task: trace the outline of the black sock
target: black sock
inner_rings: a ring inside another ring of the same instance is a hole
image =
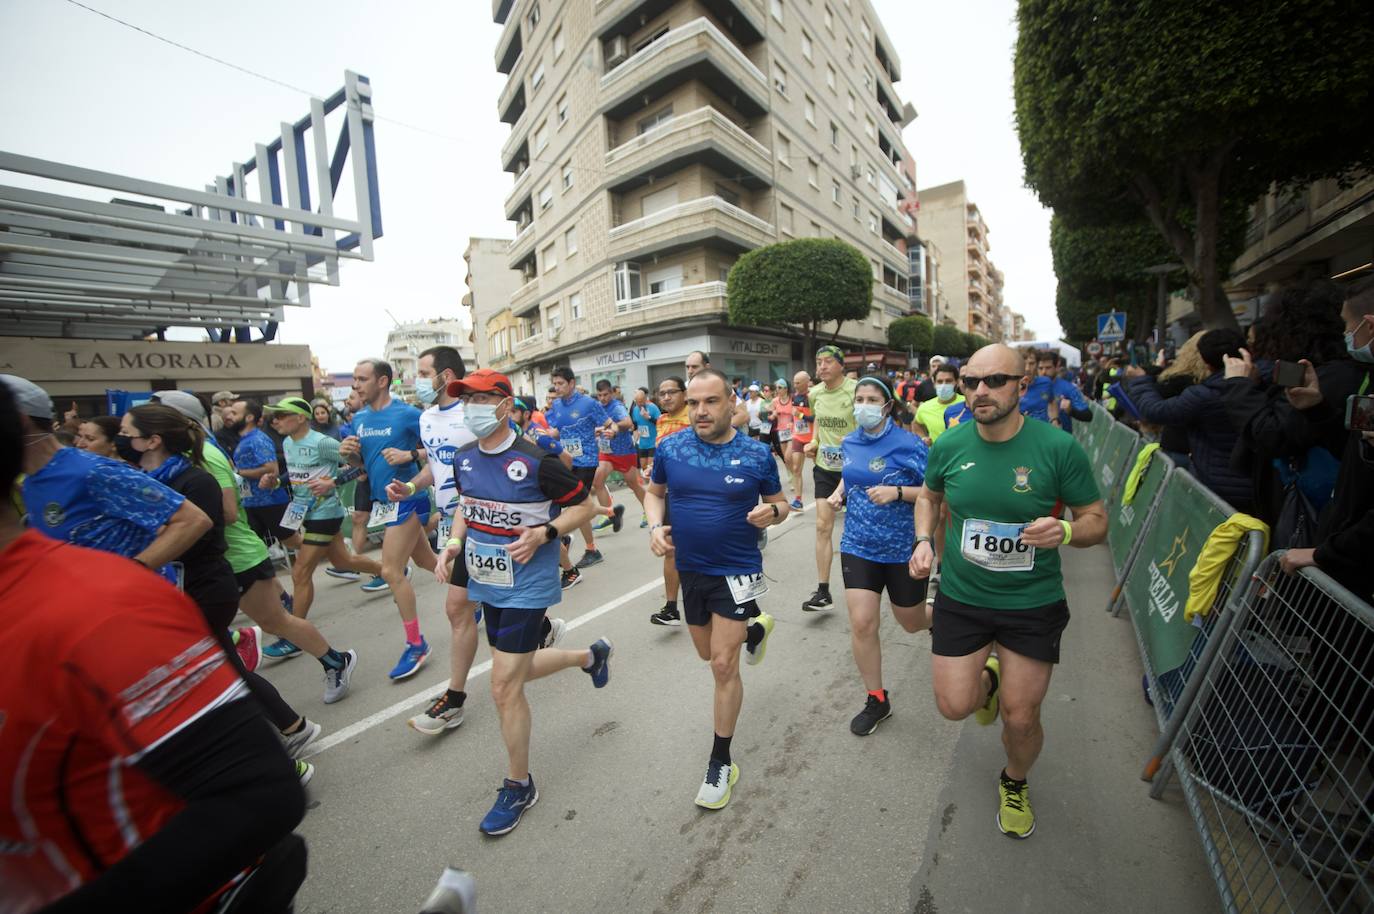
[[[319,658],[322,665],[327,670],[337,670],[342,669],[346,666],[347,658],[342,654],[331,647],[326,654]]]
[[[997,692],[999,684],[999,678],[997,672],[989,667],[984,667],[990,679],[990,687],[987,693],[988,699]]]
[[[730,747],[732,737],[715,734],[710,758],[728,766],[731,762]]]
[[[541,640],[547,637],[552,630],[551,621],[546,617],[542,620],[541,631]]]
[[[763,639],[765,632],[764,626],[761,623],[755,622],[748,625],[746,629],[746,645],[750,648],[756,647]]]
[[[1019,786],[1023,786],[1027,783],[1025,779],[1018,780],[1010,778],[1004,767],[1000,775],[1001,778],[1011,782]]]
[[[466,693],[462,691],[458,691],[451,689],[447,689],[447,698],[450,705],[458,707],[462,707],[466,697]]]
[[[829,597],[830,591],[828,582],[820,582],[817,587],[818,593]]]
[[[665,600],[665,610],[670,611],[676,611],[677,607],[677,600]]]

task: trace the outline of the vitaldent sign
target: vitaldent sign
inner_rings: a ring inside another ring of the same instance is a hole
[[[0,340],[0,373],[15,374],[37,382],[85,380],[89,381],[224,379],[239,377],[266,379],[275,378],[295,380],[312,375],[309,346],[189,343],[19,338],[4,338]]]

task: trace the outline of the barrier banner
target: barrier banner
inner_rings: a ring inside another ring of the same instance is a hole
[[[1140,550],[1125,583],[1126,600],[1147,655],[1148,667],[1157,675],[1182,667],[1199,630],[1184,621],[1184,610],[1189,592],[1189,575],[1208,537],[1233,511],[1185,471],[1177,470],[1169,475],[1156,514],[1156,521],[1145,530]],[[1139,514],[1144,504],[1138,495],[1135,506]]]
[[[1135,544],[1150,516],[1153,505],[1172,466],[1172,461],[1160,451],[1155,452],[1143,474],[1135,497],[1130,505],[1122,504],[1125,488],[1124,477],[1129,474],[1138,453],[1138,448],[1122,471],[1123,481],[1107,504],[1108,518],[1108,543],[1115,571],[1120,574],[1129,558]]]
[[[1097,460],[1094,461],[1095,475],[1101,497],[1105,500],[1111,500],[1130,469],[1126,462],[1134,453],[1140,441],[1140,436],[1127,426],[1113,421],[1106,435]]]

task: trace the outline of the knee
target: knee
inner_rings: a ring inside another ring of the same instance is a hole
[[[520,685],[509,679],[499,678],[493,678],[491,682],[491,693],[494,704],[500,709],[505,710],[517,701],[521,693]]]
[[[1024,705],[1008,704],[1003,702],[999,710],[1003,723],[1004,730],[1013,736],[1025,736],[1033,733],[1039,725],[1039,705]]]
[[[858,617],[851,615],[851,631],[853,636],[858,639],[867,640],[876,638],[879,630],[879,622],[875,615],[866,614]]]
[[[937,691],[936,696],[936,703],[939,713],[949,721],[961,721],[968,717],[977,707],[966,700],[960,700]]]
[[[404,573],[405,565],[403,562],[399,563],[391,563],[384,561],[382,564],[381,575],[388,583],[392,585],[404,579]]]
[[[713,676],[717,684],[726,684],[739,678],[738,659],[736,655],[729,652],[715,655],[710,658],[710,664]]]
[[[823,515],[818,513],[816,521],[816,529],[818,537],[829,537],[833,528],[833,516],[829,514]]]
[[[475,626],[474,618],[475,604],[467,600],[454,600],[446,602],[445,610],[452,629],[456,632],[471,626]]]

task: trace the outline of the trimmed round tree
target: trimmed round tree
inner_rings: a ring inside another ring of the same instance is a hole
[[[933,345],[934,353],[948,357],[962,358],[966,356],[964,334],[955,326],[942,324],[935,327],[933,331]]]
[[[726,281],[730,323],[763,326],[800,325],[808,341],[808,359],[815,354],[820,326],[829,321],[836,322],[835,336],[844,321],[865,319],[871,309],[873,281],[869,262],[857,248],[836,239],[803,238],[765,246],[746,253],[732,267]]]
[[[890,348],[897,350],[908,350],[912,352],[928,354],[932,353],[934,326],[927,317],[920,315],[913,315],[892,320],[888,328],[888,343]]]

